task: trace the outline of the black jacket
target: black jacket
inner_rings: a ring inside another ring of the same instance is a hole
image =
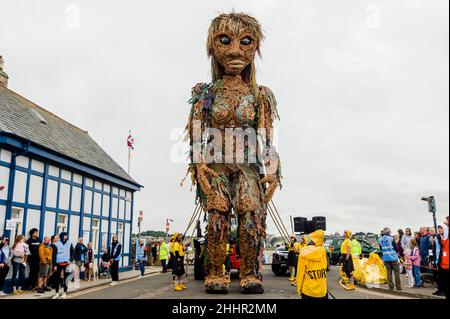
[[[74,253],[74,257],[73,257],[75,261],[80,261],[82,260],[81,256],[84,255],[84,261],[86,261],[87,257],[86,258],[86,254],[88,250],[88,249],[85,245],[81,243],[77,243],[75,247]]]
[[[30,255],[28,260],[32,262],[40,261],[39,260],[39,248],[40,242],[38,238],[37,239],[33,239],[31,236],[26,242],[28,244],[30,252]]]
[[[56,258],[58,250],[58,249],[55,244],[52,243],[51,245],[52,249],[52,265],[56,265]]]
[[[110,259],[116,259],[121,253],[122,246],[121,245],[118,241],[113,243],[108,247],[108,251],[107,252],[110,257]],[[116,250],[114,255],[112,255],[115,249],[115,246],[118,245],[117,250]]]

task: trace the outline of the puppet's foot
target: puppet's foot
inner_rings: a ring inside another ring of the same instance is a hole
[[[226,293],[230,285],[230,280],[229,276],[223,275],[222,276],[216,275],[208,275],[205,280],[205,288],[207,293]]]
[[[260,294],[264,293],[264,290],[263,285],[261,280],[256,278],[256,277],[252,275],[241,279],[240,281],[240,285],[241,291],[243,294]]]

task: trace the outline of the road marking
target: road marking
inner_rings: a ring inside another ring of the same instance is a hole
[[[76,292],[71,293],[67,296],[67,300],[68,299],[90,293],[95,292],[109,288],[116,287],[126,283],[132,282],[138,280],[140,280],[139,277],[134,277],[130,278],[124,279],[120,281],[114,286],[110,286],[110,284],[102,285],[101,285],[97,287],[88,288],[78,292]],[[159,273],[155,273],[144,276],[144,279],[155,276],[161,274]]]

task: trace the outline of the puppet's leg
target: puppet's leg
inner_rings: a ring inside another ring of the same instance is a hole
[[[224,274],[223,267],[226,257],[226,246],[230,239],[231,216],[230,212],[220,212],[216,210],[212,210],[208,213],[207,238],[206,242],[207,264],[208,273],[205,279],[205,287],[207,292],[222,291],[226,291],[230,284],[229,277]]]
[[[264,291],[259,271],[259,259],[260,239],[256,233],[257,226],[255,222],[255,212],[247,212],[239,215],[238,236],[239,234],[239,249],[241,258],[239,276],[240,274],[240,285],[242,293],[263,293]]]

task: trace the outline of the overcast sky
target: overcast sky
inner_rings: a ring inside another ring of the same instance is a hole
[[[86,131],[125,169],[127,165],[126,135],[131,128],[137,142],[132,157],[132,176],[146,187],[136,194],[135,209],[144,209],[144,229],[163,230],[166,217],[174,219],[172,230],[183,231],[194,207],[194,195],[188,182],[182,189],[179,184],[186,171],[186,165],[170,161],[170,152],[176,142],[170,138],[173,131],[185,126],[189,110],[190,89],[195,83],[210,80],[205,44],[209,23],[218,12],[241,11],[253,14],[261,23],[266,35],[262,50],[263,59],[257,61],[257,82],[273,89],[278,102],[281,119],[279,123],[279,148],[284,176],[283,189],[275,194],[274,200],[288,228],[290,215],[311,217],[319,214],[327,217],[328,231],[357,230],[378,232],[383,226],[416,228],[423,224],[431,225],[432,220],[422,196],[432,194],[437,198],[438,223],[448,214],[449,187],[448,0],[354,0],[338,1],[332,0],[176,1],[0,0],[0,53],[5,59],[5,70],[10,76],[8,87]],[[277,232],[269,218],[269,233]]]

